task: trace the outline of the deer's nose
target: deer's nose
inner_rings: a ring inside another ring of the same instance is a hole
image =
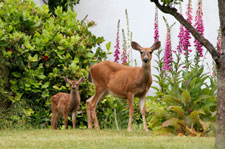
[[[146,57],[142,60],[146,63],[147,63],[149,59]]]

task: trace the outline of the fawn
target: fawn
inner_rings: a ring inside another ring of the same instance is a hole
[[[85,77],[80,78],[79,81],[74,81],[70,80],[66,77],[64,77],[64,80],[68,83],[70,84],[70,94],[66,93],[60,92],[52,96],[51,101],[52,113],[51,122],[52,128],[53,130],[57,129],[57,121],[62,117],[64,117],[64,122],[65,126],[64,129],[67,129],[68,123],[68,114],[71,113],[72,113],[72,118],[73,128],[77,127],[76,126],[76,113],[80,106],[80,99],[79,88],[79,84],[83,82],[85,78]]]

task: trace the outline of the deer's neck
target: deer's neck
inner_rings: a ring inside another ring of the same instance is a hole
[[[71,91],[70,96],[70,100],[69,111],[71,111],[75,109],[75,107],[76,109],[78,105],[79,107],[80,99],[79,92],[77,91]]]
[[[151,64],[149,63],[147,64],[142,64],[142,69],[143,79],[145,80],[149,80],[151,75]]]

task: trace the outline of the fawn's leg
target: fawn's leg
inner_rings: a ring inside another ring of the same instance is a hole
[[[67,129],[68,123],[68,113],[64,112],[64,129]]]
[[[74,130],[76,127],[76,112],[78,111],[74,111],[73,113],[72,111],[72,116],[73,128]]]

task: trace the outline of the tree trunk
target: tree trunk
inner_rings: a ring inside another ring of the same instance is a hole
[[[218,87],[217,94],[217,121],[216,142],[216,148],[219,149],[224,149],[225,147],[225,0],[218,0],[219,16],[220,20],[220,24],[222,36],[222,40],[221,55],[219,60],[219,64],[217,66],[217,89]]]
[[[225,57],[224,55],[220,57],[222,58],[220,59],[224,60],[220,63],[220,67],[217,68],[217,102],[217,117],[216,124],[217,122],[216,138],[216,142],[215,144],[217,149],[224,149],[225,147]]]
[[[216,124],[217,122],[216,140],[215,144],[217,149],[224,149],[225,147],[225,0],[218,0],[219,16],[222,35],[222,42],[221,55],[219,55],[218,51],[216,51],[215,47],[197,31],[182,15],[177,12],[176,8],[173,8],[169,6],[160,5],[159,0],[150,0],[150,1],[155,3],[155,4],[162,12],[170,14],[176,18],[182,25],[186,27],[197,40],[207,49],[216,63],[217,65],[217,113],[217,117]]]

